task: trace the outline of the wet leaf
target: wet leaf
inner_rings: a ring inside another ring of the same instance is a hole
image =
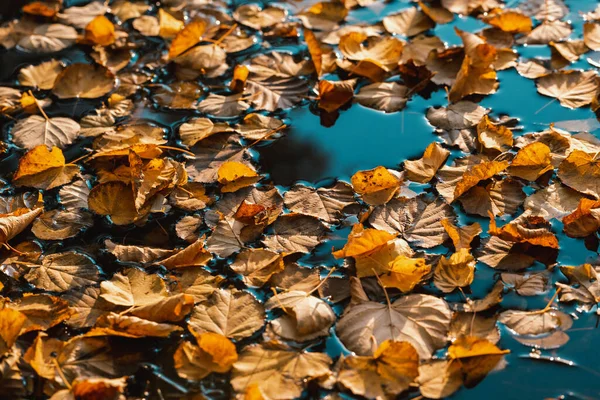
[[[115,77],[112,72],[105,67],[99,65],[79,64],[72,64],[63,70],[56,78],[52,92],[56,96],[60,99],[81,98],[91,99],[101,97],[112,91],[115,87]]]
[[[221,335],[213,333],[202,333],[195,335],[197,345],[186,342],[182,343],[174,353],[174,365],[178,375],[183,378],[191,380],[199,380],[205,377],[212,372],[224,373],[230,370],[232,366],[238,359],[238,355],[234,344],[225,337]]]
[[[378,345],[387,340],[406,341],[413,345],[419,354],[420,358],[430,358],[433,352],[445,344],[445,336],[449,328],[451,313],[445,301],[432,296],[419,294],[412,294],[399,298],[389,305],[382,304],[370,301],[365,301],[348,306],[337,325],[337,331],[340,339],[348,349],[360,355],[368,355],[373,354]]]
[[[314,189],[307,186],[297,185],[293,187],[285,193],[284,200],[285,206],[292,212],[316,217],[328,223],[335,223],[342,215],[344,209],[349,206],[355,203],[353,191],[350,186],[342,182],[338,182],[332,188],[324,188]]]
[[[598,87],[598,82],[596,73],[592,71],[580,72],[582,71],[560,71],[542,77],[538,80],[537,85],[538,92],[544,95],[558,99],[561,105],[568,108],[578,108],[590,104]]]
[[[210,332],[219,334],[234,340],[239,340],[251,336],[264,325],[265,312],[263,307],[251,294],[239,291],[222,290],[217,290],[205,301],[199,304],[193,309],[190,319],[188,323],[190,327],[199,332]]]
[[[418,355],[413,346],[406,342],[385,341],[381,343],[373,357],[361,356],[351,356],[344,359],[338,375],[338,381],[345,387],[351,390],[354,394],[370,398],[381,398],[397,395],[408,389],[410,385],[418,375]]]
[[[313,352],[299,351],[277,347],[269,348],[267,344],[261,345],[255,344],[246,347],[240,354],[238,360],[233,366],[231,383],[235,391],[244,392],[249,385],[256,384],[260,391],[270,398],[275,399],[292,399],[299,396],[309,380],[315,379],[326,376],[330,373],[329,367],[333,361],[325,354]]]
[[[331,308],[326,302],[303,291],[288,291],[275,295],[265,303],[265,309],[270,310],[277,308],[284,310],[285,314],[271,321],[270,326],[277,335],[283,338],[300,342],[313,339],[320,336],[327,336],[330,328],[336,320],[335,314]]]
[[[420,159],[413,161],[407,160],[404,164],[407,178],[412,181],[422,183],[428,182],[434,177],[438,170],[445,162],[450,152],[447,150],[442,148],[438,143],[434,142],[428,146]]]
[[[402,110],[405,106],[408,100],[408,95],[409,91],[407,87],[399,84],[396,82],[380,82],[361,87],[355,96],[355,100],[362,105],[387,112],[394,112]]]
[[[111,21],[102,15],[99,15],[89,22],[85,28],[84,40],[94,45],[108,46],[114,43],[116,39],[115,28]]]
[[[31,150],[22,157],[19,163],[19,166],[13,177],[13,181],[16,186],[26,186],[44,189],[51,189],[69,183],[80,171],[78,166],[71,164],[65,164],[65,160],[61,150],[54,146],[50,151],[46,145],[39,145]]]
[[[19,121],[12,130],[13,140],[17,145],[30,150],[38,146],[45,145],[49,147],[55,146],[63,148],[70,144],[79,136],[80,126],[77,122],[69,118],[59,117],[48,119],[37,115],[33,115],[25,119]]]
[[[41,265],[29,265],[29,272],[25,275],[25,279],[37,288],[55,292],[61,292],[90,285],[95,284],[99,277],[99,270],[95,263],[88,256],[74,252],[65,252],[47,255],[42,260]]]
[[[18,80],[21,85],[35,87],[44,90],[49,90],[53,88],[55,79],[64,68],[63,64],[58,60],[53,59],[36,65],[30,65],[21,69],[19,72]]]
[[[411,7],[397,14],[388,16],[383,19],[383,24],[386,30],[391,33],[407,36],[413,36],[433,28],[435,24],[424,12],[414,7]]]
[[[398,190],[401,184],[401,180],[387,169],[381,166],[374,169],[365,171],[359,171],[353,175],[351,181],[353,189],[357,194],[361,195],[364,201],[372,205],[378,205],[388,203]]]

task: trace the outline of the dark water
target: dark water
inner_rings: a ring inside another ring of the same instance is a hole
[[[406,159],[418,157],[429,143],[438,139],[424,115],[428,107],[447,105],[445,91],[439,90],[426,99],[415,95],[402,112],[387,114],[355,104],[340,113],[334,124],[328,127],[322,124],[322,117],[306,105],[290,111],[286,116],[290,128],[285,136],[272,143],[256,146],[254,152],[263,172],[268,172],[273,183],[286,187],[300,180],[315,184],[337,178],[346,180],[357,171],[379,166],[397,167]],[[512,350],[506,358],[508,365],[503,370],[491,373],[476,388],[458,391],[452,398],[469,400],[490,399],[540,399],[564,396],[568,399],[600,399],[600,332],[597,328],[598,318],[594,313],[578,313],[571,308],[575,321],[569,332],[570,342],[557,350],[543,350],[536,353],[512,339],[504,329],[498,347]],[[480,104],[492,110],[492,115],[516,117],[523,128],[518,134],[544,130],[552,121],[574,126],[570,121],[590,120],[590,131],[600,137],[595,115],[587,108],[572,110],[562,107],[558,102],[537,94],[534,81],[522,77],[513,69],[498,73],[500,84],[498,93],[484,98]],[[66,51],[41,58],[16,50],[0,52],[0,79],[5,85],[14,83],[15,71],[24,65],[58,57],[69,63],[90,61],[84,51],[75,46]],[[598,257],[597,253],[586,249],[582,241],[565,237],[560,226],[554,226],[561,246],[558,263],[562,265],[577,265]],[[333,231],[332,239],[320,245],[315,252],[300,259],[300,264],[309,266],[322,265],[331,266],[340,262],[331,257],[331,247],[342,248],[350,228]],[[347,23],[360,22],[374,23],[387,15],[409,6],[409,2],[395,1],[374,8],[351,11]],[[450,45],[461,44],[454,32],[454,27],[476,32],[485,26],[482,22],[471,17],[455,18],[453,23],[436,27],[432,32]],[[507,295],[502,304],[503,308],[534,309],[542,307],[550,300],[549,295],[530,298]],[[493,282],[495,271],[479,263],[472,291],[473,297],[484,297]],[[190,117],[185,113],[165,113],[145,108],[141,117],[168,127],[175,126]],[[575,29],[574,37],[581,34],[582,20],[580,14],[596,7],[596,1],[569,0],[570,19]],[[49,111],[50,115],[80,116],[98,105],[84,102],[59,103]],[[325,349],[333,357],[348,353],[333,333],[325,342]],[[516,49],[524,57],[549,57],[546,47],[521,46]],[[466,216],[456,207],[461,223],[479,222],[487,232],[488,220]],[[598,54],[590,53],[571,67],[591,69],[586,57],[600,61]],[[3,170],[14,170],[16,156],[2,162]],[[70,0],[68,5],[81,5],[87,1]],[[560,279],[560,273],[555,273],[555,278]]]

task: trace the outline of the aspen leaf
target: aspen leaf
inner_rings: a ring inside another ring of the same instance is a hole
[[[370,398],[383,398],[397,395],[408,389],[410,385],[418,375],[418,354],[412,345],[406,342],[385,341],[379,345],[378,349],[372,357],[364,356],[352,356],[344,358],[338,376],[338,381],[345,387],[351,390],[354,394]]]
[[[218,181],[224,186],[220,189],[223,193],[230,192],[234,192],[244,187],[250,186],[262,178],[253,170],[246,165],[239,162],[231,161],[227,161],[220,166],[218,172]]]
[[[37,146],[44,145],[51,147],[55,146],[63,148],[70,144],[78,137],[80,130],[80,124],[69,118],[59,117],[47,119],[41,116],[33,115],[25,119],[20,120],[14,127],[12,133],[15,144],[30,150]]]
[[[438,170],[445,162],[450,152],[439,145],[439,143],[434,142],[428,146],[420,159],[412,161],[411,159],[404,162],[404,166],[406,171],[406,177],[410,180],[415,182],[424,183],[428,182],[434,177]]]
[[[387,305],[369,301],[362,301],[356,304],[351,304],[345,311],[337,325],[337,332],[340,339],[348,349],[360,355],[368,355],[373,354],[378,345],[386,340],[407,341],[416,349],[421,359],[429,359],[434,351],[443,346],[446,341],[445,336],[449,328],[451,317],[451,313],[448,306],[444,300],[429,295],[417,294],[411,294],[402,297]]]
[[[116,38],[114,25],[104,15],[99,15],[89,22],[85,28],[84,40],[94,45],[109,46],[115,42]]]
[[[544,95],[558,99],[561,105],[568,108],[578,108],[590,104],[593,99],[598,87],[598,79],[596,73],[592,71],[573,71],[572,70],[555,72],[541,77],[537,83],[537,88],[538,92]]]
[[[93,65],[77,63],[69,66],[62,71],[57,77],[54,83],[52,93],[60,99],[81,98],[92,99],[104,96],[113,90],[116,84],[114,74],[108,69],[98,64]]]
[[[508,10],[500,13],[494,14],[484,20],[489,24],[502,30],[503,31],[515,34],[518,33],[527,33],[531,31],[532,27],[532,22],[530,18],[525,15],[515,11]]]
[[[46,145],[39,145],[31,150],[23,156],[19,162],[19,166],[13,178],[13,182],[18,186],[26,186],[44,189],[51,189],[69,183],[75,175],[79,173],[79,167],[71,164],[65,164],[65,160],[61,150],[54,146],[50,151]]]
[[[431,271],[431,266],[426,263],[425,259],[421,258],[409,258],[401,255],[391,262],[389,265],[388,273],[384,275],[380,278],[385,288],[386,287],[394,287],[405,293],[412,291],[416,285],[420,283]]]
[[[246,347],[239,355],[238,361],[233,365],[231,383],[235,391],[242,392],[250,385],[255,384],[269,398],[280,400],[297,398],[309,380],[315,379],[326,376],[330,373],[330,366],[332,361],[325,353],[308,352],[276,347],[272,349],[264,345],[255,344]]]
[[[401,180],[384,167],[380,166],[374,169],[365,171],[359,171],[352,176],[351,181],[354,190],[357,194],[361,195],[364,201],[372,205],[378,205],[387,203],[394,195],[398,190],[401,184]]]
[[[208,23],[202,19],[195,19],[187,24],[182,30],[178,31],[169,48],[169,58],[172,59],[183,53],[200,42],[206,30]]]

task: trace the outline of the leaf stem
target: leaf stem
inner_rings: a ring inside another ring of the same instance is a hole
[[[52,360],[55,365],[57,371],[61,379],[65,385],[69,390],[72,390],[72,386],[68,380],[67,380],[61,367],[56,358],[52,358],[54,359]]]
[[[34,95],[33,95],[31,90],[29,90],[28,93],[34,100],[35,103],[37,107],[43,116],[46,120],[47,121],[49,121],[49,118],[39,103],[37,99]]]

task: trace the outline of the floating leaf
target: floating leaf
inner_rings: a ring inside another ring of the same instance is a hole
[[[51,189],[69,183],[80,170],[76,165],[69,164],[65,164],[65,160],[61,150],[54,146],[50,151],[46,145],[39,145],[28,152],[20,160],[18,169],[13,177],[13,182],[18,186],[26,186],[44,189]]]
[[[14,127],[12,131],[13,137],[13,141],[19,146],[31,150],[37,146],[44,145],[50,147],[55,146],[63,148],[70,144],[78,137],[80,129],[80,125],[72,119],[62,117],[50,118],[46,118],[37,115],[33,115],[25,119],[20,120]]]
[[[410,385],[418,375],[418,354],[412,345],[406,342],[386,341],[380,344],[373,357],[359,356],[351,356],[344,359],[338,375],[338,381],[345,387],[351,390],[354,394],[368,398],[384,398],[388,396],[395,396],[408,389]]]
[[[325,354],[313,352],[299,351],[279,347],[269,348],[267,344],[263,345],[254,344],[246,347],[240,354],[238,360],[233,367],[231,383],[235,391],[244,392],[248,386],[255,384],[268,397],[274,399],[292,399],[298,397],[309,380],[327,376],[330,372],[329,367],[333,361]]]
[[[63,70],[56,78],[52,92],[60,99],[81,98],[87,98],[91,99],[100,97],[105,95],[112,91],[115,87],[115,77],[109,69],[100,65],[80,64],[72,64]]]
[[[558,99],[561,105],[568,108],[578,108],[590,104],[598,87],[598,79],[596,73],[592,71],[560,71],[541,77],[537,83],[537,88],[538,92],[544,95]]]
[[[449,328],[451,313],[445,301],[432,296],[420,294],[412,294],[397,299],[391,304],[387,305],[369,301],[364,301],[348,306],[337,325],[337,332],[340,339],[348,349],[360,355],[368,355],[373,354],[377,346],[387,340],[406,341],[413,345],[419,354],[420,358],[430,358],[434,351],[443,346],[446,341],[445,337]]]
[[[224,290],[216,290],[207,300],[194,307],[188,325],[198,332],[213,332],[235,340],[239,340],[251,336],[264,325],[265,312],[263,307],[251,294],[243,292]]]

